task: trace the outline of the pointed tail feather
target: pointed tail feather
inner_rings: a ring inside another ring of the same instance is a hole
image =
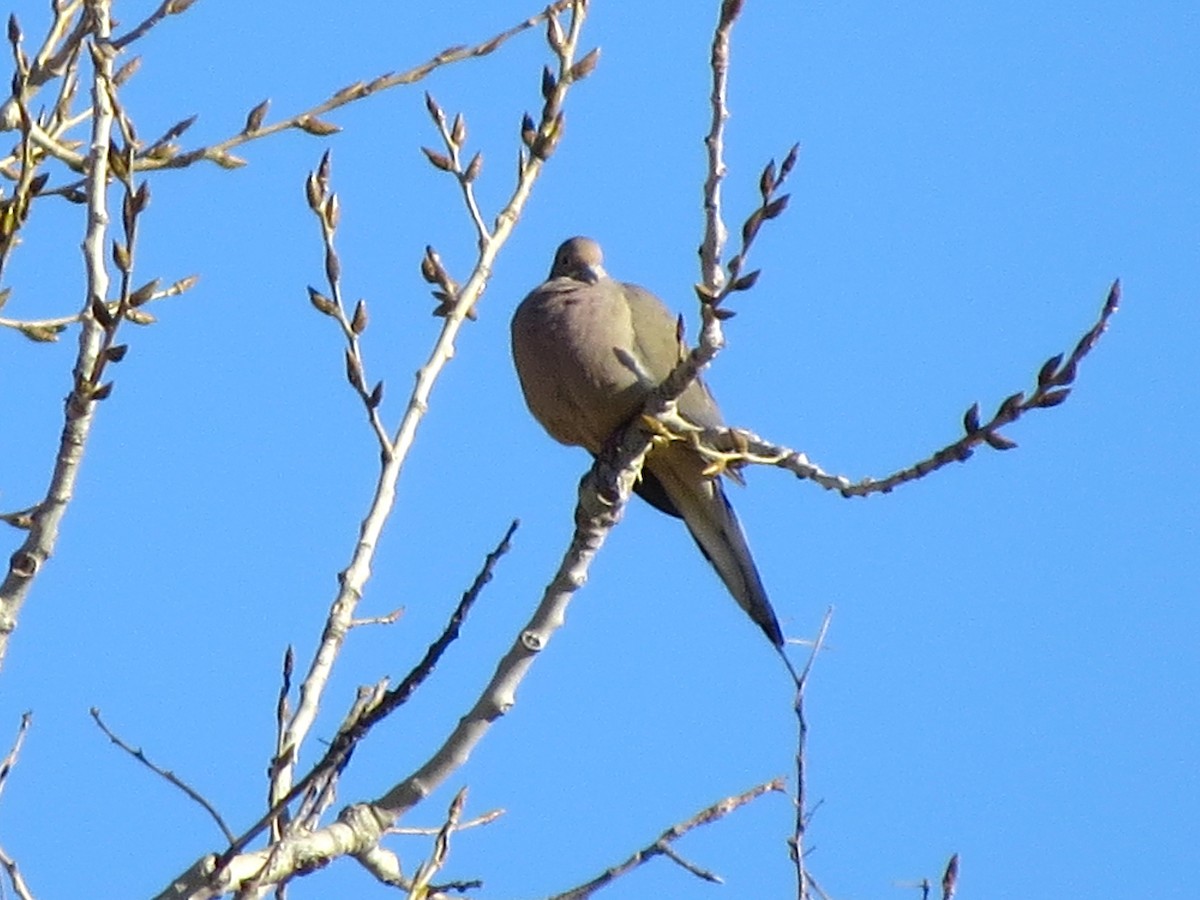
[[[702,463],[681,448],[663,449],[651,456],[646,463],[675,508],[685,521],[693,538],[737,602],[777,648],[784,647],[783,634],[756,567],[744,533],[718,479],[701,476]]]

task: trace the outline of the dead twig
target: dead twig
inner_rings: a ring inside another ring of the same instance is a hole
[[[798,900],[806,900],[811,879],[806,869],[804,839],[812,813],[808,808],[807,787],[807,744],[808,728],[804,710],[805,691],[809,677],[818,655],[824,647],[833,612],[831,608],[826,611],[816,638],[812,643],[810,652],[804,666],[795,678],[795,691],[793,708],[797,723],[797,741],[795,758],[796,782],[795,816],[793,834],[788,842],[791,858],[795,867]]]
[[[294,761],[285,755],[285,736],[287,723],[291,714],[289,698],[291,690],[295,659],[294,648],[289,644],[285,651],[282,664],[280,688],[277,697],[275,713],[275,752],[268,773],[268,807],[274,808],[279,798],[275,796],[275,772],[283,765]],[[281,808],[278,816],[270,820],[271,840],[276,841],[281,838],[288,819],[288,812],[286,808]]]
[[[668,828],[655,841],[634,853],[626,860],[608,869],[589,882],[553,896],[547,900],[584,900],[619,877],[640,866],[657,856],[667,856],[693,874],[707,881],[721,883],[721,878],[681,859],[670,846],[690,831],[717,821],[738,808],[769,792],[784,792],[785,788],[782,778],[755,786],[746,792],[724,799],[701,811],[689,819]]]
[[[141,748],[134,748],[119,737],[102,720],[99,709],[94,707],[89,710],[91,716],[100,729],[112,743],[180,790],[187,796],[202,807],[214,821],[226,839],[231,842],[236,838],[214,806],[198,792],[171,771],[163,768],[150,761]]]
[[[17,763],[24,741],[32,722],[32,712],[28,711],[22,714],[20,723],[12,746],[7,754],[0,762],[0,795],[2,795],[12,770]]]
[[[500,818],[506,811],[502,809],[494,809],[472,819],[461,821],[456,825],[455,830],[460,831],[488,825]],[[411,835],[424,836],[436,834],[439,829],[430,827],[408,826],[393,826],[386,831],[388,835]]]

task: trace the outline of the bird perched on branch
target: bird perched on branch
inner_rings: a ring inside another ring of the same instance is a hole
[[[658,298],[641,287],[611,279],[602,266],[602,251],[596,240],[575,236],[559,246],[548,279],[522,300],[511,322],[512,352],[529,411],[554,439],[568,445],[582,446],[595,456],[614,433],[639,413],[649,393],[668,376],[681,357],[675,318]],[[741,528],[717,475],[706,474],[707,460],[683,442],[673,441],[651,448],[635,491],[659,510],[681,519],[736,601],[778,649],[785,641]],[[678,397],[678,411],[684,419],[704,429],[723,425],[720,411],[705,385],[698,378]]]

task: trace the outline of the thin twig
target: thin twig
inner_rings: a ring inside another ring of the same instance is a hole
[[[468,213],[476,229],[478,247],[484,246],[491,235],[479,208],[473,185],[481,170],[483,158],[481,153],[476,153],[464,169],[462,155],[466,138],[466,119],[461,113],[455,116],[453,125],[448,124],[446,115],[430,94],[426,91],[426,104],[442,139],[448,155],[444,156],[426,148],[422,150],[433,165],[454,175],[458,181]]]
[[[268,775],[268,807],[274,807],[279,798],[274,795],[275,771],[287,761],[284,755],[286,726],[290,716],[290,696],[295,659],[294,647],[290,644],[286,648],[282,664],[280,688],[277,697],[275,713],[275,752]],[[271,820],[271,840],[279,840],[287,820],[287,809],[282,809],[278,817]]]
[[[71,325],[80,322],[83,312],[68,315],[31,320],[16,319],[0,317],[0,327],[8,327],[20,331],[30,338],[37,341],[55,341],[59,333]],[[157,280],[133,292],[134,296],[139,294],[149,286],[149,292],[135,309],[127,309],[124,314],[126,319],[136,324],[150,324],[155,320],[139,308],[143,305],[179,295],[194,287],[199,279],[199,275],[190,275],[175,282],[163,290],[157,289]],[[108,300],[105,304],[110,314],[116,315],[120,300]]]
[[[215,822],[227,840],[232,842],[236,837],[212,804],[197,791],[172,772],[157,765],[149,760],[142,749],[132,747],[112,731],[103,721],[98,708],[92,707],[89,713],[98,726],[111,742],[184,793],[203,808]]]
[[[833,900],[827,892],[823,889],[810,872],[806,872],[807,883],[809,888],[813,891],[820,900]]]
[[[728,232],[722,216],[721,185],[726,173],[724,158],[724,127],[729,115],[727,103],[730,37],[733,25],[741,11],[742,0],[723,0],[711,47],[710,64],[712,75],[710,128],[704,139],[707,152],[707,172],[703,188],[704,230],[700,251],[701,283],[696,287],[700,299],[701,325],[697,346],[689,351],[663,382],[661,388],[665,396],[678,397],[716,356],[725,344],[716,298],[721,295],[725,280],[721,259]],[[646,415],[655,416],[657,411],[647,408]],[[657,413],[666,410],[665,404]]]
[[[391,625],[396,623],[403,615],[405,611],[404,607],[399,607],[383,615],[369,617],[352,619],[349,626],[353,628],[381,625]]]
[[[456,825],[455,830],[460,831],[488,825],[497,820],[507,812],[503,809],[494,809],[469,820],[461,821]],[[408,836],[426,836],[436,834],[440,828],[412,826],[394,826],[386,830],[386,834]]]
[[[467,790],[464,786],[457,792],[448,809],[446,819],[435,837],[433,850],[429,858],[421,862],[414,876],[410,896],[420,898],[429,891],[433,877],[444,865],[449,852],[451,834],[456,830],[466,800]]]
[[[463,594],[449,621],[436,641],[428,647],[424,657],[400,682],[397,686],[386,693],[380,703],[365,714],[358,726],[364,732],[392,713],[397,708],[408,700],[433,671],[439,661],[451,644],[458,638],[462,624],[484,588],[492,579],[498,561],[511,550],[511,541],[519,525],[519,520],[513,520],[500,541],[486,557],[484,564],[469,587]]]
[[[686,871],[700,879],[715,884],[724,884],[724,879],[712,872],[697,865],[686,859],[669,845],[660,843],[661,854],[674,862]]]
[[[85,16],[76,17],[83,6],[83,0],[70,0],[53,4],[54,18],[48,28],[46,36],[31,63],[25,76],[18,85],[14,85],[18,90],[0,106],[0,130],[12,130],[18,128],[20,120],[18,106],[22,104],[28,105],[37,88],[54,78],[59,77],[66,71],[70,58],[77,53],[87,32]],[[72,33],[67,37],[67,31],[73,26]]]
[[[268,824],[275,821],[289,804],[321,779],[344,768],[355,746],[364,739],[374,725],[401,706],[429,676],[451,643],[457,639],[461,627],[484,586],[490,581],[496,564],[510,550],[510,542],[519,522],[513,521],[496,547],[487,555],[483,566],[459,602],[439,637],[430,645],[422,659],[393,690],[384,691],[381,685],[368,695],[362,695],[320,760],[303,778],[277,799],[271,809],[240,837],[233,841],[225,855],[226,860],[241,851]]]
[[[806,752],[808,728],[804,710],[804,695],[810,673],[818,655],[825,646],[825,640],[832,618],[833,611],[830,607],[824,615],[817,637],[813,642],[807,659],[795,682],[794,711],[797,723],[797,741],[795,758],[796,774],[796,789],[795,814],[793,836],[789,839],[790,853],[795,868],[798,900],[805,900],[810,881],[805,862],[804,838],[811,813],[808,809]]]
[[[9,776],[19,758],[20,752],[32,721],[32,712],[26,711],[22,716],[12,747],[0,763],[0,795],[2,795]]]
[[[141,38],[170,15],[185,12],[196,0],[163,0],[159,7],[148,17],[124,35],[113,39],[112,43],[114,48],[119,51],[135,41]]]
[[[308,176],[306,190],[309,206],[320,222],[324,249],[325,273],[332,297],[326,297],[312,287],[308,288],[310,301],[317,310],[334,319],[339,325],[346,343],[345,360],[347,379],[360,398],[385,461],[392,455],[393,447],[378,410],[383,394],[384,385],[382,381],[368,389],[360,339],[369,322],[366,301],[360,299],[355,306],[352,317],[347,314],[341,287],[341,264],[334,245],[334,239],[340,216],[340,206],[337,195],[330,190],[331,153],[326,150],[317,169]]]
[[[589,882],[553,896],[548,900],[585,900],[598,890],[608,885],[621,876],[659,855],[668,855],[689,871],[705,880],[720,882],[719,878],[680,859],[670,851],[670,845],[692,830],[719,820],[738,808],[769,792],[782,792],[786,790],[782,778],[756,786],[741,794],[726,798],[698,813],[689,819],[668,828],[652,843],[631,855],[628,859],[608,869]]]

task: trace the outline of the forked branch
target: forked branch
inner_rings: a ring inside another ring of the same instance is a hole
[[[726,798],[699,812],[690,818],[667,829],[653,842],[584,884],[553,896],[547,900],[585,900],[620,877],[658,856],[666,856],[697,877],[709,882],[722,883],[721,878],[682,859],[671,846],[689,832],[717,821],[737,809],[767,793],[786,791],[782,778],[755,786],[746,792]]]

